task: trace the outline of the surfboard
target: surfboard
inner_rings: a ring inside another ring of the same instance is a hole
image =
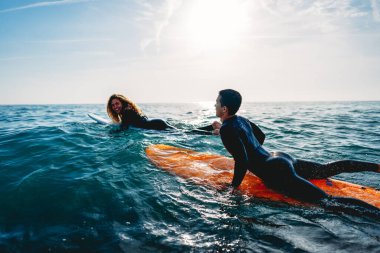
[[[91,113],[89,113],[88,116],[95,121],[100,124],[108,125],[112,125],[113,123],[109,120],[103,118],[95,114]]]
[[[232,182],[233,174],[234,160],[217,154],[204,153],[182,148],[161,144],[155,144],[147,147],[146,152],[148,159],[159,168],[164,170],[179,177],[191,180],[195,183],[219,189],[224,185]],[[373,188],[334,179],[326,178],[328,179],[314,179],[309,181],[314,184],[329,194],[334,196],[351,197],[359,199],[380,208],[380,191]],[[296,205],[308,205],[274,191],[266,187],[261,180],[249,171],[239,187],[239,191],[243,194],[252,197],[274,201],[283,202]]]

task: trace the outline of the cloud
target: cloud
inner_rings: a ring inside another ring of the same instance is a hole
[[[111,42],[115,41],[115,39],[107,38],[85,38],[81,39],[65,39],[47,40],[37,40],[27,41],[27,43],[37,43],[56,44],[76,44],[94,42]]]
[[[39,2],[22,6],[0,10],[0,13],[4,13],[11,12],[28,9],[34,8],[43,7],[53,6],[71,4],[76,3],[87,2],[92,0],[62,0],[60,1],[49,1]]]
[[[0,61],[14,61],[25,60],[29,60],[34,58],[30,56],[15,56],[13,57],[8,57],[0,58]]]
[[[314,1],[288,0],[275,0],[271,1],[261,0],[262,6],[272,14],[277,15],[281,15],[286,16],[291,14],[298,13],[298,15],[310,15],[310,14],[318,16],[334,16],[351,17],[364,16],[368,14],[367,11],[360,10],[359,6],[354,6],[350,0],[318,0]]]
[[[142,6],[143,9],[139,18],[138,17],[138,21],[145,21],[154,24],[154,36],[152,32],[150,37],[142,40],[140,44],[143,51],[144,51],[153,43],[155,43],[157,52],[160,50],[160,45],[161,35],[163,31],[166,27],[170,25],[170,20],[173,15],[177,9],[181,6],[183,0],[166,0],[161,6],[155,7],[145,0],[141,0],[136,2]]]
[[[372,11],[372,15],[375,21],[380,22],[380,8],[379,10],[380,5],[380,1],[378,0],[371,0]]]
[[[310,31],[326,33],[335,32],[348,24],[355,22],[354,19],[365,17],[370,15],[370,7],[368,3],[358,3],[354,4],[349,0],[320,0],[312,1],[290,0],[275,0],[271,1],[261,0],[262,7],[274,17],[286,24],[298,24],[292,27],[297,29],[301,28],[300,32]]]

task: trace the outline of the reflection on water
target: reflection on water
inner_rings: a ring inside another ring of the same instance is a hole
[[[304,208],[268,202],[236,195],[230,195],[172,176],[157,168],[146,159],[145,149],[149,144],[162,143],[202,151],[228,155],[219,138],[215,136],[189,135],[186,131],[162,132],[131,129],[125,132],[114,133],[113,127],[95,124],[86,114],[93,113],[106,117],[103,105],[50,105],[46,106],[0,106],[0,192],[0,252],[182,252],[197,251],[233,252],[240,251],[263,252],[285,252],[294,251],[307,252],[346,251],[375,252],[380,251],[380,223],[369,218],[329,212],[316,208]],[[379,162],[380,140],[380,102],[351,102],[325,103],[249,103],[243,105],[241,112],[260,126],[267,135],[265,145],[269,150],[287,152],[298,158],[326,162],[339,159],[354,159]],[[143,111],[151,118],[164,118],[179,129],[184,130],[214,122],[214,102],[188,104],[141,104]],[[380,188],[378,173],[367,173],[341,174],[337,178],[373,187]]]

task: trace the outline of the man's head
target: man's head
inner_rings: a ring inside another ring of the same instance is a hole
[[[236,91],[231,89],[227,89],[219,91],[219,95],[216,101],[215,110],[216,108],[216,116],[221,118],[231,116],[236,114],[239,109],[242,102],[242,98],[239,92]]]

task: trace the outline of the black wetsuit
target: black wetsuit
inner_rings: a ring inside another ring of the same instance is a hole
[[[248,120],[249,124],[251,125],[252,131],[255,137],[262,146],[266,137],[263,131],[254,123]],[[208,125],[208,126],[198,128],[194,130],[192,130],[192,132],[202,134],[208,135],[212,135],[213,134],[212,132],[214,129],[212,125]]]
[[[332,209],[337,209],[335,203],[343,204],[346,208],[349,205],[348,211],[366,213],[380,217],[380,210],[375,207],[357,199],[349,198],[332,197],[319,188],[297,174],[295,167],[298,167],[308,179],[313,173],[317,173],[318,164],[305,161],[297,161],[290,156],[284,153],[271,153],[264,149],[253,133],[251,125],[247,119],[236,115],[223,121],[220,131],[221,138],[225,147],[233,157],[235,161],[234,174],[232,182],[232,186],[236,188],[240,185],[248,169],[262,180],[268,187],[300,200],[314,203],[318,203]],[[339,210],[345,209],[340,206]]]
[[[150,120],[144,115],[142,115],[138,113],[133,110],[126,109],[123,114],[122,118],[121,127],[122,131],[127,129],[131,126],[139,128],[157,130],[164,130],[170,129],[174,128],[164,121],[160,119],[154,119]]]

